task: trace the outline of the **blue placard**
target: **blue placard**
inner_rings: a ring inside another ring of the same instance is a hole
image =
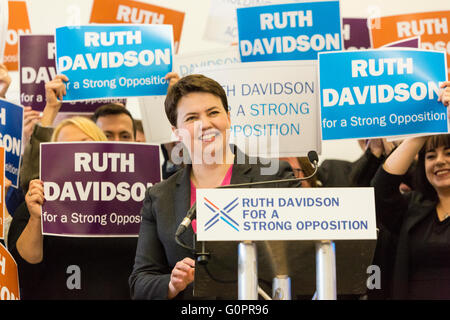
[[[21,161],[22,147],[23,117],[23,107],[9,102],[3,99],[0,99],[0,146],[3,146],[5,150],[5,175],[12,183],[13,187],[18,187],[20,166]]]
[[[447,118],[447,108],[438,99],[440,82],[446,81],[447,75],[445,52],[426,51],[414,49],[382,49],[376,50],[324,53],[319,54],[319,66],[322,140],[361,138],[372,138],[427,133],[448,133]]]
[[[167,93],[168,84],[163,77],[172,70],[173,34],[172,25],[133,25],[119,24],[117,25],[94,25],[74,27],[62,27],[56,29],[56,43],[57,71],[67,76],[70,80],[66,85],[67,93],[63,100],[68,101],[112,97],[119,98],[137,96],[163,95]]]
[[[237,14],[239,38],[239,47],[242,62],[294,60],[316,60],[318,52],[342,50],[341,23],[339,1],[323,1],[319,2],[298,3],[242,8],[237,8]]]

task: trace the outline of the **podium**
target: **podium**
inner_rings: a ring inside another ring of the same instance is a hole
[[[342,296],[359,296],[365,294],[367,289],[368,268],[371,264],[376,244],[375,206],[372,188],[312,188],[308,189],[233,189],[226,190],[210,189],[197,190],[197,231],[196,252],[203,258],[196,265],[194,287],[194,296],[224,299],[238,299],[253,300],[258,299],[258,286],[267,293],[272,291],[272,280],[286,276],[290,278],[292,299],[311,299],[316,291],[318,299],[332,300]],[[295,199],[297,203],[301,203],[300,199],[316,199],[316,205],[301,208],[301,213],[294,213],[274,204],[284,204],[287,199]],[[320,206],[317,199],[327,199],[326,195],[334,195],[337,205],[333,208]],[[276,199],[260,205],[253,209],[246,209],[253,199]],[[262,227],[258,230],[252,230],[252,226]]]
[[[291,281],[291,291],[292,299],[311,299],[318,289],[316,285],[319,280],[316,261],[316,241],[255,241],[257,258],[257,272],[258,284],[266,293],[271,293],[273,279],[278,275],[287,275]],[[230,241],[213,241],[204,243],[196,242],[196,252],[200,252],[203,244],[206,252],[210,254],[208,261],[203,265],[197,263],[195,272],[194,291],[194,296],[203,297],[214,297],[225,299],[237,300],[239,291],[238,276],[238,247],[240,242]],[[359,296],[365,294],[367,289],[366,282],[368,277],[367,268],[371,264],[377,240],[342,240],[334,242],[335,246],[336,277],[337,299],[341,296]]]

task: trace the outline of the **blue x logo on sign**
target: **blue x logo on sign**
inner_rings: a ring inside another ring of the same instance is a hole
[[[211,210],[214,215],[212,218],[205,223],[205,231],[209,230],[214,225],[221,220],[223,221],[232,228],[237,231],[239,231],[239,224],[235,220],[230,217],[229,213],[239,205],[238,197],[226,205],[223,209],[221,209],[206,198],[204,198],[204,204],[207,208]]]

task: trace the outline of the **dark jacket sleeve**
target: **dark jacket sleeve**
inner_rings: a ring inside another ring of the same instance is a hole
[[[375,200],[377,221],[387,228],[391,232],[395,234],[399,233],[401,226],[403,222],[404,216],[408,209],[408,199],[400,193],[399,188],[400,183],[403,181],[403,175],[396,175],[390,174],[384,170],[383,166],[380,166],[371,183],[375,191]]]
[[[21,260],[21,258],[16,248],[16,244],[18,239],[25,228],[29,220],[30,216],[24,201],[16,210],[14,213],[12,222],[11,223],[8,235],[8,244],[9,244],[8,248],[11,253],[16,261]]]
[[[44,266],[43,262],[36,264],[31,264],[22,258],[17,250],[16,244],[18,239],[27,225],[30,216],[25,201],[15,210],[8,235],[8,249],[17,263],[21,296],[21,299],[34,299],[39,296],[39,292],[44,289],[38,285],[42,276],[42,272],[44,272]]]
[[[353,163],[350,174],[350,180],[352,186],[361,187],[366,187],[370,186],[371,181],[378,169],[383,163],[385,159],[384,155],[379,158],[377,158],[368,148],[360,158]]]
[[[28,190],[29,184],[31,180],[39,178],[40,158],[40,143],[45,142],[49,142],[53,133],[53,128],[49,127],[43,127],[38,124],[35,126],[29,142],[25,147],[24,153],[22,158],[22,162],[20,170],[20,185],[25,195]]]
[[[156,219],[153,211],[152,204],[151,187],[146,193],[141,212],[142,217],[136,254],[134,267],[131,275],[129,281],[132,299],[167,299],[168,287],[170,280],[171,269],[168,266],[167,260],[163,246],[160,241],[158,236]]]
[[[317,174],[317,178],[321,183],[323,187],[347,187],[351,186],[350,178],[350,174],[353,164],[353,163],[348,161],[331,159],[328,159],[323,161],[318,170]]]

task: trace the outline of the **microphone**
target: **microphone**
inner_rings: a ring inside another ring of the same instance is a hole
[[[191,224],[192,220],[196,218],[196,202],[195,202],[192,207],[188,210],[188,212],[186,216],[182,221],[178,227],[176,233],[175,232],[175,237],[178,238],[181,234],[185,232],[185,231],[189,226]]]
[[[310,163],[314,165],[315,169],[317,167],[319,159],[318,158],[317,152],[313,150],[311,150],[310,152],[309,150],[307,157],[308,155],[308,159]]]
[[[313,150],[308,152],[308,159],[314,167],[314,172],[310,175],[306,177],[299,178],[283,179],[276,180],[255,182],[236,184],[222,186],[216,187],[219,189],[231,188],[252,186],[268,184],[279,183],[293,182],[298,181],[303,181],[307,180],[311,178],[317,173],[318,167],[318,156],[316,151]],[[179,225],[175,234],[176,241],[180,244],[178,237],[185,232],[185,231],[189,226],[192,220],[196,218],[196,201],[188,212],[186,216]]]

